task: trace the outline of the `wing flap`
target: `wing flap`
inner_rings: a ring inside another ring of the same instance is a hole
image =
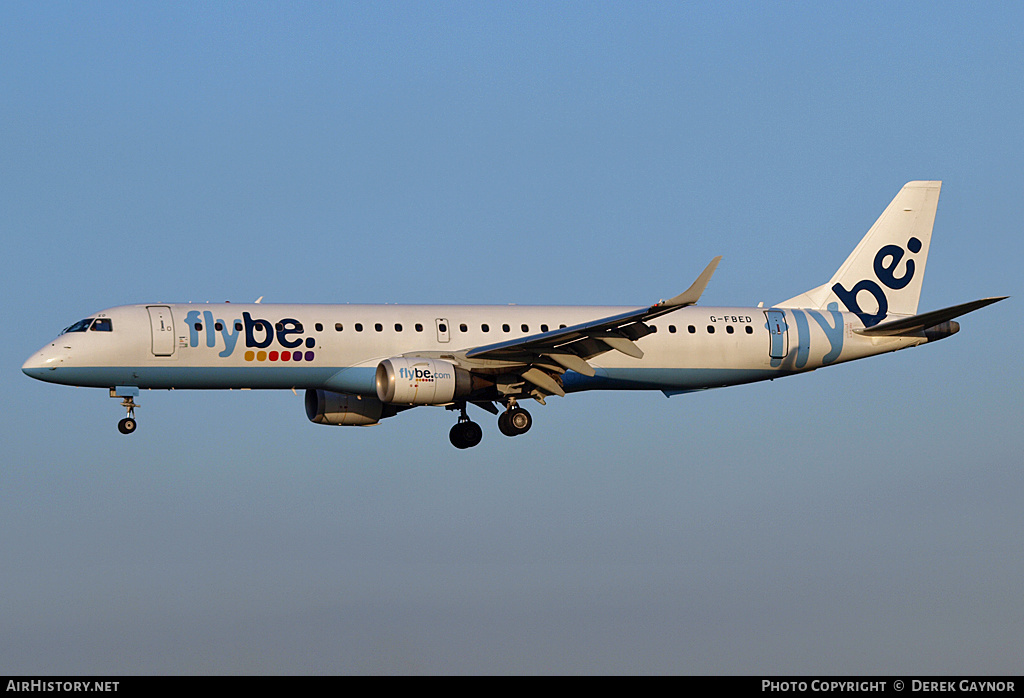
[[[521,373],[523,378],[547,393],[564,397],[565,393],[561,386],[547,373],[534,366]]]
[[[631,357],[638,359],[642,359],[645,353],[631,340],[620,335],[610,333],[598,337],[600,340],[611,348]]]
[[[545,352],[543,356],[551,359],[564,368],[568,370],[572,370],[589,377],[595,376],[595,369],[577,354],[568,352],[550,351],[552,352]]]

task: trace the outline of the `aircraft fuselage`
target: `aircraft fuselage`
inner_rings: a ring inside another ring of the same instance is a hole
[[[24,372],[46,382],[93,387],[133,386],[143,389],[322,389],[375,397],[374,373],[380,361],[416,350],[416,354],[454,355],[469,348],[532,335],[620,313],[629,308],[601,306],[290,305],[223,303],[219,304],[163,304],[120,306],[93,315],[108,320],[110,329],[65,332],[25,363]],[[690,391],[770,379],[927,342],[927,337],[863,337],[852,331],[861,324],[855,314],[829,310],[690,306],[648,323],[654,332],[636,341],[644,356],[638,359],[612,350],[590,360],[595,376],[566,371],[561,378],[566,392],[600,389]]]

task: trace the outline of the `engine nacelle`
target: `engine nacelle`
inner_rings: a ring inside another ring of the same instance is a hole
[[[308,419],[316,424],[336,425],[367,426],[377,424],[379,420],[395,413],[394,407],[386,411],[384,405],[377,398],[359,396],[328,391],[307,389],[305,395],[305,409]]]
[[[474,388],[474,379],[470,372],[444,360],[435,359],[395,357],[381,361],[376,370],[376,388],[378,397],[385,403],[408,405],[442,405],[452,402],[455,398],[468,396]]]

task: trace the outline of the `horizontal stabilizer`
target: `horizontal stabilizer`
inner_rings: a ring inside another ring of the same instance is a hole
[[[853,330],[857,333],[866,336],[893,336],[912,335],[994,303],[1003,300],[1008,297],[992,297],[978,300],[930,312],[890,321],[869,327]]]

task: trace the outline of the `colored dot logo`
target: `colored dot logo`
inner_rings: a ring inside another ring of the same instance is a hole
[[[245,352],[244,356],[244,360],[248,362],[254,361],[259,362],[269,361],[270,362],[303,362],[301,361],[310,362],[314,360],[316,354],[312,351],[283,351],[279,352],[275,350],[270,352],[262,351],[254,352],[250,350]]]

